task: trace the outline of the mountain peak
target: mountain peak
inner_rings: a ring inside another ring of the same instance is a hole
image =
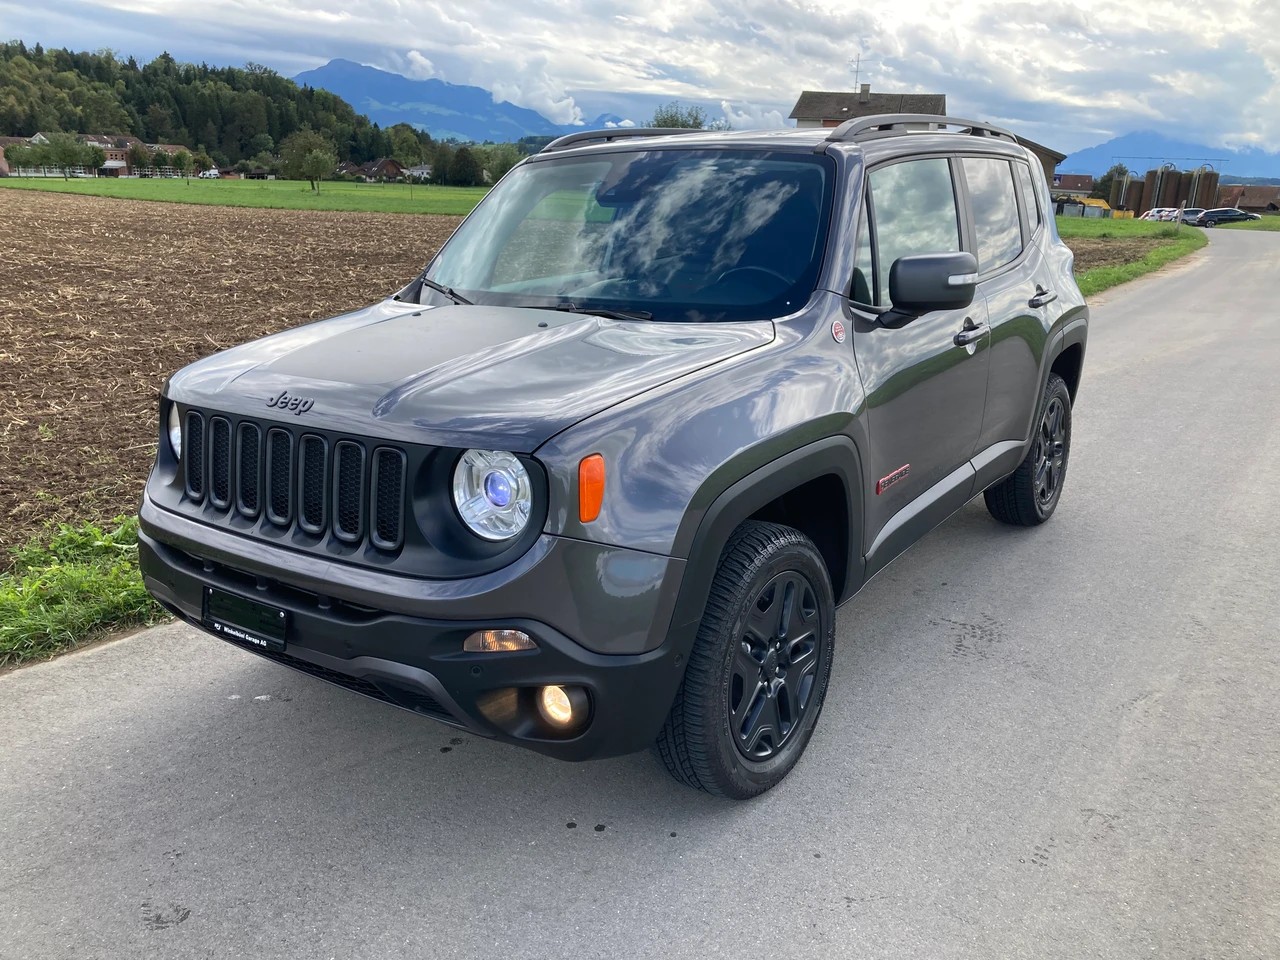
[[[1059,172],[1101,175],[1116,163],[1122,163],[1132,171],[1142,173],[1168,162],[1186,171],[1207,163],[1222,174],[1234,177],[1280,177],[1280,155],[1255,148],[1236,150],[1221,146],[1209,146],[1150,130],[1131,132],[1069,155],[1058,167]]]
[[[430,133],[434,138],[473,141],[513,142],[527,136],[547,136],[561,134],[566,130],[533,110],[495,99],[491,92],[480,87],[454,84],[438,79],[417,80],[337,57],[322,67],[300,73],[294,79],[299,83],[326,90],[342,98],[384,127],[405,122]]]

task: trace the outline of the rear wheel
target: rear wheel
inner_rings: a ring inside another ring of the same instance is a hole
[[[755,796],[781,781],[801,757],[815,728],[829,682],[834,642],[834,597],[825,564],[811,541],[796,529],[750,520],[734,532],[722,556],[681,688],[654,749],[675,779],[713,794],[740,800]]]
[[[1024,460],[1013,474],[985,491],[984,498],[989,511],[997,520],[1011,525],[1034,526],[1046,521],[1056,509],[1065,479],[1071,441],[1071,397],[1064,380],[1056,374],[1050,374],[1042,399],[1036,435]]]

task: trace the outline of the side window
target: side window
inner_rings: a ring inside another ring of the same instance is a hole
[[[857,235],[851,299],[857,303],[872,304],[874,293],[874,277],[870,230],[866,203],[862,203],[857,228]]]
[[[1004,265],[1017,258],[1023,248],[1017,201],[1009,161],[993,158],[964,158],[962,162],[972,204],[977,257],[980,272],[986,272]]]
[[[1031,172],[1028,166],[1022,163],[1015,163],[1014,168],[1021,185],[1024,204],[1023,211],[1023,222],[1026,229],[1025,234],[1029,238],[1033,235],[1042,222],[1039,204],[1039,199]]]
[[[959,251],[959,221],[949,162],[943,158],[930,158],[899,163],[873,171],[869,178],[875,220],[878,269],[875,304],[889,307],[888,277],[892,263],[902,256]]]

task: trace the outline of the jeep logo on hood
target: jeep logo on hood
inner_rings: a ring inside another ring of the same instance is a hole
[[[314,399],[288,395],[287,391],[283,391],[277,395],[268,398],[266,402],[268,407],[272,407],[293,412],[296,417],[313,408]]]

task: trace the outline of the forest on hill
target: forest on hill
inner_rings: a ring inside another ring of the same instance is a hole
[[[300,85],[264,66],[249,64],[242,68],[180,63],[166,53],[143,65],[131,57],[121,60],[112,51],[76,52],[13,41],[0,43],[0,135],[28,137],[38,132],[132,135],[148,143],[183,145],[195,152],[206,151],[221,168],[264,154],[272,154],[287,137],[301,130],[312,129],[333,143],[338,159],[359,163],[398,153],[391,135],[332,92]],[[425,134],[416,134],[423,148],[431,141]]]

